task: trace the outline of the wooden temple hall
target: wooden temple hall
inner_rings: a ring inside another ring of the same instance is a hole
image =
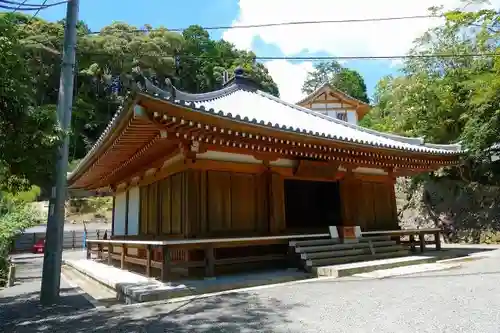
[[[177,90],[168,82],[156,85],[138,73],[134,80],[136,86],[95,145],[68,178],[69,187],[73,189],[112,192],[114,197],[112,233],[107,240],[88,243],[99,246],[101,258],[124,268],[143,266],[147,275],[165,278],[180,275],[213,275],[252,267],[290,265],[289,245],[302,241],[329,238],[329,227],[359,226],[363,232],[398,229],[395,193],[395,177],[412,175],[458,164],[460,146],[426,144],[422,138],[410,138],[382,133],[361,127],[348,120],[360,117],[340,117],[289,103],[263,92],[238,68],[229,82],[221,90],[200,94],[191,94]],[[336,94],[330,99],[325,97],[325,86],[317,94],[322,94],[321,102],[329,112],[357,112],[366,115],[366,105],[361,105],[345,94]],[[313,105],[314,95],[306,102]]]

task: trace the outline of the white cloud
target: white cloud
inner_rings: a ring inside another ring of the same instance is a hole
[[[281,100],[282,99],[288,102],[295,103],[305,95],[301,91],[302,82],[304,82],[308,72],[312,70],[313,66],[311,62],[305,62],[298,64],[293,64],[285,60],[273,60],[265,63],[265,65],[268,69],[271,75],[279,87]]]
[[[439,25],[442,21],[440,18],[351,23],[317,24],[245,29],[233,29],[225,31],[222,38],[235,44],[238,48],[251,49],[254,38],[258,36],[266,43],[277,45],[286,56],[296,54],[306,50],[310,52],[325,52],[337,56],[369,56],[402,55],[408,51],[414,39],[433,26]],[[427,9],[432,6],[442,5],[447,9],[459,8],[464,6],[460,0],[426,0],[412,1],[390,0],[351,0],[347,1],[333,0],[239,0],[240,13],[233,25],[259,24],[294,21],[333,20],[424,15],[428,14]],[[274,66],[273,78],[278,82],[280,90],[300,91],[296,88],[302,84],[298,77],[290,77],[289,72],[277,70],[288,65],[288,70],[301,72],[293,67],[303,65],[284,64],[280,62],[272,62],[268,65]],[[500,6],[500,0],[490,0],[496,9]],[[291,79],[296,83],[292,89]],[[471,11],[472,6],[466,8]]]

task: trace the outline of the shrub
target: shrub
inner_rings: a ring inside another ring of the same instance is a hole
[[[24,232],[23,231],[27,228],[34,226],[42,222],[39,213],[26,203],[14,200],[15,204],[11,201],[9,204],[9,209],[2,215],[0,212],[0,287],[5,283],[8,269],[8,257],[11,247],[12,242],[17,234]]]

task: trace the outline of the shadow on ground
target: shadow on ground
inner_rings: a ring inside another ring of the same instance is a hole
[[[40,307],[37,293],[14,297],[5,297],[0,300],[0,321],[5,332],[49,332],[53,333],[58,332],[169,332],[273,332],[277,326],[285,327],[288,322],[287,313],[291,308],[302,305],[285,306],[275,299],[269,299],[264,302],[250,293],[239,293],[210,298],[193,300],[183,303],[142,305],[138,306],[122,306],[106,309],[94,309],[83,297],[72,290],[64,290],[60,304],[52,307]]]
[[[438,251],[435,250],[431,247],[427,248],[425,252],[421,253],[420,254],[418,246],[416,251],[413,255],[433,256],[440,260],[444,259],[465,258],[472,255],[483,252],[485,253],[499,249],[499,247],[489,246],[468,246],[453,244],[447,244],[443,246],[442,250]]]

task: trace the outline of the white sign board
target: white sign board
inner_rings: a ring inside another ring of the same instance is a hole
[[[338,230],[336,226],[329,226],[329,232],[332,239],[339,239],[339,235]]]

